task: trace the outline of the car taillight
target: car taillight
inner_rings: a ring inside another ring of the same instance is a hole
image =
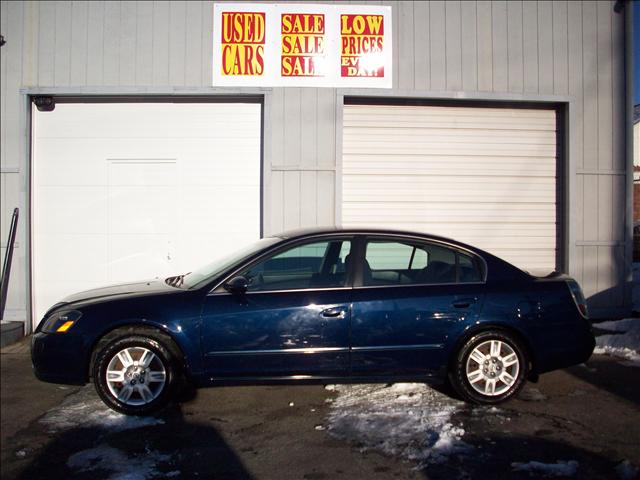
[[[579,311],[584,318],[588,318],[588,310],[586,301],[580,286],[575,280],[571,279],[567,280],[567,284],[572,295],[574,301]]]

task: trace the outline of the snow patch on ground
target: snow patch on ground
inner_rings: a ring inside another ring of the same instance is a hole
[[[67,461],[67,466],[79,472],[85,472],[98,470],[108,472],[110,480],[145,480],[161,475],[156,466],[162,462],[170,461],[170,456],[149,449],[143,454],[130,457],[124,452],[105,444],[101,444],[94,448],[83,450],[72,455]]]
[[[579,389],[576,389],[569,393],[569,396],[573,397],[578,396],[583,396],[587,394],[587,392],[583,390]]]
[[[449,455],[468,452],[472,448],[463,441],[464,429],[451,423],[452,416],[463,404],[435,391],[423,384],[413,383],[398,383],[391,386],[371,385],[336,385],[335,390],[338,394],[331,406],[327,421],[328,432],[338,438],[356,442],[362,446],[363,450],[376,449],[390,455],[398,456],[424,463],[443,463]]]
[[[596,347],[593,353],[600,354],[606,354],[627,359],[629,364],[636,366],[640,366],[640,319],[631,318],[628,319],[598,323],[594,325],[595,329],[608,331],[614,333],[601,335],[596,337]]]
[[[625,460],[616,466],[615,470],[617,475],[620,480],[632,480],[637,479],[640,473],[640,469],[632,465],[629,460]]]
[[[61,405],[49,411],[45,416],[40,419],[40,423],[44,424],[52,432],[74,428],[88,428],[97,427],[112,431],[119,431],[133,429],[165,423],[164,420],[152,417],[139,417],[123,415],[108,408],[97,396],[89,386],[67,397]]]
[[[527,463],[515,462],[511,464],[513,471],[529,472],[530,475],[535,475],[554,476],[558,477],[563,476],[573,476],[576,474],[578,467],[578,462],[574,460],[568,461],[558,461],[553,464],[544,463],[536,461],[531,461]]]

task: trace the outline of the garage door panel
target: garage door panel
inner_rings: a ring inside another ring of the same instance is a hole
[[[138,111],[131,108],[132,104],[97,104],[91,113],[91,122],[77,115],[73,109],[56,107],[56,115],[42,116],[39,122],[37,134],[39,138],[119,138],[130,138],[134,139],[147,138],[163,139],[170,138],[235,138],[260,137],[260,124],[256,122],[255,112],[258,106],[253,104],[217,104],[213,110],[210,104],[189,104],[187,108],[180,108],[186,105],[140,103]],[[97,124],[101,125],[99,131],[92,127]],[[127,122],[123,122],[123,117],[127,117]],[[130,125],[136,125],[133,130]]]
[[[38,268],[34,273],[34,280],[39,284],[57,284],[65,281],[100,282],[104,283],[108,278],[105,269],[108,244],[106,234],[80,234],[67,232],[65,233],[51,233],[34,235],[34,242],[38,247]],[[42,292],[53,291],[53,289],[43,289]]]
[[[449,118],[456,120],[467,118],[476,119],[483,119],[494,118],[502,120],[529,119],[537,119],[552,120],[554,114],[553,110],[537,109],[523,109],[488,107],[466,107],[454,106],[412,107],[381,105],[349,105],[349,111],[345,112],[345,118],[350,118],[359,115],[364,116],[373,115],[377,118],[391,117],[396,118],[417,118],[436,119]]]
[[[521,177],[506,177],[494,178],[486,177],[424,176],[404,176],[400,175],[388,176],[382,180],[379,176],[350,175],[344,179],[345,192],[342,199],[347,202],[355,202],[366,201],[370,199],[370,189],[384,193],[384,201],[428,202],[430,204],[444,201],[462,203],[470,202],[495,203],[552,203],[549,199],[554,195],[556,187],[554,178],[535,177],[528,180]],[[495,188],[487,189],[487,183],[491,184]],[[450,187],[455,184],[455,188]]]
[[[90,140],[75,142],[73,154],[70,156],[68,141],[57,139],[38,139],[33,156],[38,158],[38,174],[34,181],[34,185],[93,185],[97,183],[105,185],[105,181],[96,179],[106,179],[107,171],[107,164],[98,160],[104,160]],[[83,161],[77,161],[81,157]]]
[[[427,111],[418,107],[398,107],[391,109],[387,106],[360,106],[350,105],[344,113],[344,127],[385,127],[454,128],[465,128],[480,129],[535,130],[556,131],[555,112],[550,110],[504,109],[479,108],[443,107],[431,107]]]
[[[61,186],[38,186],[38,202],[49,205],[64,205],[64,208],[34,209],[34,221],[38,228],[38,232],[45,234],[67,233],[72,234],[89,234],[103,232],[107,219],[107,206],[105,200],[107,196],[107,186],[76,186],[72,188],[66,184]]]
[[[144,159],[137,159],[133,158],[124,160],[115,160],[109,159],[108,178],[109,185],[126,186],[167,186],[176,184],[177,169],[176,160],[163,158],[155,159],[146,158]]]
[[[205,185],[209,186],[244,185],[248,183],[255,186],[260,183],[260,170],[255,168],[255,152],[260,149],[260,139],[248,139],[242,143],[225,141],[217,142],[204,139],[197,139],[190,142],[181,153],[192,158],[191,168],[182,172],[182,180],[185,185]],[[220,161],[225,163],[225,169],[216,168]],[[200,152],[206,152],[205,156]]]
[[[391,155],[344,155],[343,174],[395,175],[444,175],[460,177],[465,176],[489,176],[493,178],[502,176],[511,177],[525,174],[529,177],[539,176],[556,178],[556,161],[554,157],[539,157],[534,159],[528,158],[503,156],[489,158],[479,161],[475,155],[459,156],[433,155]],[[394,172],[389,172],[388,163],[394,163]]]
[[[175,186],[111,186],[109,190],[108,208],[109,212],[108,232],[112,234],[131,233],[168,233],[176,230],[176,221],[178,217],[178,211],[176,201],[177,195]]]
[[[395,228],[410,231],[418,228],[418,231],[422,231],[445,236],[449,235],[457,239],[463,236],[467,236],[475,238],[490,233],[495,236],[500,237],[510,236],[512,238],[542,237],[547,238],[554,238],[556,234],[556,228],[555,223],[541,223],[495,222],[475,223],[437,222],[435,221],[410,223],[398,221],[385,220],[384,222],[380,222],[377,226],[391,225]],[[356,221],[354,220],[349,224],[367,227],[375,225],[369,220]]]
[[[204,159],[210,159],[220,154],[233,159],[237,151],[244,155],[250,154],[256,146],[260,147],[260,137],[246,137],[242,142],[226,137],[218,139],[213,136],[206,138],[187,138],[188,142],[181,144],[176,144],[175,137],[149,138],[118,138],[116,143],[110,138],[73,138],[43,139],[41,151],[44,159],[49,155],[57,162],[63,162],[60,153],[65,153],[69,156],[68,144],[69,140],[73,140],[74,146],[74,155],[77,150],[83,155],[97,156],[101,158],[118,159],[127,159],[144,158],[155,159],[174,158],[181,154],[198,155]],[[57,145],[58,150],[50,151]]]
[[[526,122],[517,122],[512,119],[498,118],[440,118],[434,117],[424,118],[406,117],[399,115],[385,119],[383,126],[394,128],[465,128],[481,131],[487,128],[499,130],[514,130],[527,131],[531,130],[551,132],[555,131],[555,126],[552,126],[548,120],[543,118],[528,119]],[[344,127],[359,127],[380,128],[379,120],[370,118],[366,113],[359,116],[351,115],[344,118]]]
[[[524,268],[538,271],[555,269],[557,241],[556,119],[554,110],[404,106],[379,106],[347,105],[344,109],[342,218],[345,225],[386,227],[421,231],[454,238],[487,250]]]
[[[229,185],[222,187],[208,187],[196,186],[184,191],[183,196],[183,205],[191,205],[206,201],[207,208],[197,209],[184,209],[181,214],[181,230],[190,232],[207,233],[220,231],[220,225],[225,225],[225,232],[246,230],[245,224],[247,217],[256,216],[255,221],[259,220],[259,213],[255,212],[254,205],[260,202],[258,190],[253,186]],[[244,199],[240,203],[236,199]]]
[[[477,190],[459,191],[452,191],[445,186],[439,186],[427,191],[414,184],[407,184],[405,191],[384,192],[384,199],[376,203],[392,201],[420,203],[425,202],[436,202],[461,203],[470,208],[476,208],[472,205],[479,203],[490,204],[489,208],[495,208],[502,204],[540,203],[549,204],[548,196],[554,193],[552,189],[546,190],[542,189],[536,190],[529,187],[518,191],[517,184],[504,191],[492,191],[485,193]],[[343,202],[364,202],[368,204],[375,203],[367,200],[363,200],[360,192],[352,191],[343,195]],[[444,182],[450,177],[442,177]],[[421,206],[413,206],[413,208],[425,208]],[[378,189],[383,191],[383,186]]]
[[[177,173],[178,166],[174,160],[150,160],[133,159],[109,161],[108,178],[108,234],[173,234],[177,228],[178,211],[177,200],[179,196]]]
[[[240,245],[254,241],[260,237],[261,106],[254,104],[59,104],[53,112],[34,112],[33,243],[34,321],[38,320],[48,307],[71,293],[110,283],[183,273],[211,261],[212,251],[221,257]],[[198,250],[195,245],[207,245],[207,250]],[[64,275],[64,282],[54,280]]]
[[[261,147],[261,139],[257,137],[240,141],[227,138],[220,140],[202,138],[192,139],[176,148],[176,140],[165,138],[142,142],[138,139],[120,139],[116,142],[112,139],[73,139],[73,154],[70,154],[68,144],[71,139],[48,139],[38,140],[36,156],[38,157],[38,185],[83,185],[106,184],[108,165],[107,161],[125,161],[138,159],[151,160],[173,160],[179,163],[181,158],[189,158],[189,168],[179,172],[184,184],[207,185],[245,184],[249,177],[253,185],[259,185],[260,171],[256,166],[256,153]],[[225,163],[225,169],[219,169],[220,161]]]
[[[470,222],[475,224],[492,223],[511,223],[518,224],[525,219],[529,223],[533,222],[544,223],[556,223],[549,218],[555,216],[555,204],[506,204],[490,203],[484,204],[450,203],[442,202],[425,205],[418,202],[401,202],[385,201],[379,199],[375,201],[352,203],[354,202],[344,202],[343,211],[345,221],[362,220],[373,221],[377,224],[404,219],[414,219],[418,218],[424,221]]]
[[[166,276],[177,273],[173,262],[176,254],[176,241],[174,235],[157,233],[143,234],[135,233],[119,234],[109,235],[108,270],[108,277],[110,282],[126,282]]]
[[[426,141],[432,143],[448,143],[453,140],[457,143],[477,144],[494,143],[517,144],[530,144],[555,146],[555,131],[533,130],[488,129],[487,127],[474,129],[460,128],[401,128],[396,126],[376,127],[353,127],[350,136],[355,141],[379,140],[392,136],[400,143],[416,143],[420,141]]]
[[[355,140],[346,145],[343,152],[347,155],[351,154],[386,155],[395,153],[404,154],[437,155],[473,155],[478,157],[499,156],[546,157],[555,156],[555,147],[550,145],[486,143],[480,151],[477,144],[461,142],[457,142],[453,144],[430,142],[420,139],[412,143],[402,142],[404,143],[392,144],[397,140],[390,136],[386,139],[379,137],[374,140]]]

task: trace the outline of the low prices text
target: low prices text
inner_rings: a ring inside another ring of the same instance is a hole
[[[341,77],[384,77],[384,17],[380,15],[357,15],[343,14],[341,18]]]

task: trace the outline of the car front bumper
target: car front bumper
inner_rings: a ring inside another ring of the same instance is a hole
[[[85,385],[88,380],[88,374],[84,342],[82,337],[78,335],[37,332],[32,336],[31,347],[32,366],[35,375],[39,380],[47,382],[74,385]]]

